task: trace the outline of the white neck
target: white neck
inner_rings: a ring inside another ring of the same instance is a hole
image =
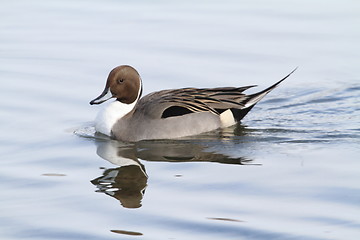
[[[120,102],[121,101],[116,100],[112,102],[102,109],[98,114],[95,120],[95,130],[108,136],[111,136],[111,132],[112,128],[116,122],[127,114],[131,111],[132,111],[140,97],[141,97],[142,89],[142,82],[140,77],[140,86],[138,90],[137,98],[136,99],[133,103],[128,104]]]
[[[95,120],[95,130],[106,135],[111,136],[111,131],[113,126],[117,121],[123,117],[133,109],[137,101],[134,101],[134,102],[130,104],[126,104],[116,100],[116,101],[112,102],[109,104],[99,112]]]

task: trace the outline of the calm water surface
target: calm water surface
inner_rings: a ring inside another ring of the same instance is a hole
[[[131,3],[119,1],[57,1],[5,1],[0,9],[0,124],[0,233],[1,239],[286,239],[360,239],[360,117],[359,113],[360,103],[360,4],[356,1],[257,1],[221,1],[193,2],[139,1]],[[280,79],[298,65],[298,71],[253,109],[240,125],[184,139],[161,141],[145,141],[134,144],[113,141],[94,134],[93,119],[101,107],[91,106],[87,103],[101,92],[109,71],[119,64],[130,64],[138,69],[142,76],[146,93],[166,88],[259,85],[258,91]]]

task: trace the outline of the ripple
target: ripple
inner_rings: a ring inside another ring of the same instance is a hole
[[[296,140],[295,138],[295,140],[291,140],[283,141],[283,143],[302,143],[306,144],[313,143],[328,143],[331,141],[329,140],[324,140],[308,139],[300,139]]]
[[[139,232],[130,231],[122,230],[109,230],[114,233],[126,235],[137,236],[142,236],[143,234]]]
[[[73,131],[74,134],[78,136],[83,138],[87,138],[101,140],[109,140],[111,139],[107,136],[103,134],[96,132],[95,127],[93,126],[82,126]]]
[[[209,217],[206,219],[220,221],[237,222],[243,222],[245,221],[230,218],[214,217]]]
[[[66,176],[66,174],[56,173],[45,173],[41,175],[44,176],[59,177]]]
[[[96,130],[95,132],[95,127],[91,126],[84,126],[79,128],[75,130],[74,129],[74,134],[81,137],[88,138],[95,138]]]

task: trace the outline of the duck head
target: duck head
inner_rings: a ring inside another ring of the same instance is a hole
[[[136,101],[141,96],[142,90],[142,85],[141,78],[139,74],[133,67],[127,65],[123,65],[115,68],[109,73],[104,91],[101,94],[101,95],[89,102],[91,105],[100,104],[110,99],[114,98],[122,103],[130,104]]]

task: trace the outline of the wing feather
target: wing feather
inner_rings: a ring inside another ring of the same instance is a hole
[[[138,111],[153,117],[154,118],[161,118],[166,110],[172,107],[179,107],[189,110],[187,111],[181,111],[183,114],[201,112],[210,112],[217,115],[226,110],[234,108],[239,109],[244,107],[243,101],[246,99],[246,95],[242,92],[254,86],[246,86],[237,88],[233,87],[217,88],[202,88],[198,89],[194,88],[189,88],[165,90],[149,94],[140,99],[139,103],[137,105],[137,110],[143,109]],[[174,114],[174,116],[178,116],[179,114]]]
[[[165,90],[149,94],[140,99],[133,111],[133,114],[138,114],[140,118],[142,114],[145,115],[149,118],[157,119],[162,118],[171,117],[200,112],[210,112],[218,115],[226,110],[230,109],[233,114],[236,121],[240,121],[255,104],[287,78],[296,70],[296,67],[293,71],[276,83],[264,90],[254,94],[248,95],[244,94],[243,92],[248,89],[256,86],[256,85],[240,87],[201,88],[189,88]]]

